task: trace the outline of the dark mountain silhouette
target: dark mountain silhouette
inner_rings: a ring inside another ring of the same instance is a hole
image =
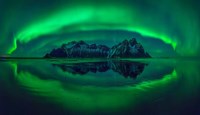
[[[79,42],[73,41],[66,44],[63,44],[60,48],[54,49],[49,53],[48,53],[43,57],[48,58],[56,57],[61,58],[150,58],[151,56],[146,52],[145,51],[143,47],[139,42],[138,44],[135,38],[134,38],[130,40],[125,40],[122,42],[110,48],[104,45],[91,44],[91,45],[88,44],[83,41],[77,41]]]
[[[150,57],[150,55],[144,51],[144,50],[143,46],[139,43],[137,43],[136,39],[132,38],[134,39],[128,40],[130,41],[126,40],[125,40],[117,45],[113,46],[110,50],[108,54],[108,57],[111,58],[121,57],[125,58],[130,57],[136,57],[134,58],[138,57],[136,58],[143,57]]]

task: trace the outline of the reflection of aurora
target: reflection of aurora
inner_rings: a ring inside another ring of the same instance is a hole
[[[4,76],[0,78],[4,80],[1,84],[5,84],[10,92],[15,88],[23,90],[28,93],[32,96],[36,98],[45,98],[49,103],[53,103],[68,110],[80,112],[81,111],[94,112],[99,110],[114,111],[114,112],[127,111],[125,110],[132,111],[139,109],[137,107],[142,108],[146,105],[150,104],[149,107],[158,103],[160,107],[150,108],[154,111],[159,111],[159,109],[164,110],[162,108],[168,107],[175,108],[170,111],[164,111],[170,113],[175,111],[188,110],[190,105],[194,105],[198,102],[200,82],[199,76],[200,74],[198,70],[200,66],[196,61],[164,60],[158,61],[152,60],[151,64],[155,62],[162,63],[162,64],[157,66],[166,66],[171,65],[176,68],[174,68],[173,72],[163,76],[162,78],[141,82],[137,84],[120,86],[115,87],[104,87],[92,85],[86,85],[70,83],[71,82],[66,83],[58,80],[48,78],[55,76],[55,73],[53,71],[47,74],[47,66],[45,70],[41,70],[44,68],[38,68],[42,74],[36,74],[26,69],[26,68],[36,62],[22,63],[28,66],[24,68],[20,66],[21,62],[5,62],[0,65],[5,69],[0,73]],[[13,76],[15,82],[13,82],[8,76]],[[45,75],[49,77],[43,78],[39,75]],[[13,96],[17,96],[15,90]],[[189,67],[186,72],[185,66]],[[80,81],[84,82],[84,79]],[[51,64],[48,65],[51,67]],[[56,76],[57,78],[59,75]]]
[[[64,84],[56,80],[48,80],[40,79],[40,76],[37,76],[33,74],[28,71],[24,71],[24,70],[19,71],[17,64],[18,62],[16,63],[12,63],[11,66],[12,67],[15,78],[17,80],[19,85],[23,87],[29,92],[36,96],[41,96],[46,98],[50,101],[57,103],[71,109],[72,110],[86,110],[95,111],[98,109],[108,110],[110,109],[119,108],[124,109],[130,105],[136,106],[141,101],[143,101],[147,99],[151,100],[155,100],[160,97],[162,93],[166,92],[169,89],[166,87],[172,87],[176,82],[178,78],[175,70],[170,74],[166,75],[162,78],[157,80],[147,81],[131,86],[132,85],[117,87],[104,87],[81,85],[69,84],[71,83]],[[145,96],[148,95],[148,97]]]
[[[171,0],[161,1],[157,0],[153,1],[151,0],[137,1],[127,0],[127,3],[122,0],[106,2],[96,1],[87,0],[89,2],[84,2],[79,1],[75,2],[64,1],[60,2],[54,2],[48,1],[48,3],[41,1],[41,7],[38,7],[37,3],[24,1],[23,1],[16,3],[10,11],[9,7],[0,7],[5,11],[9,11],[9,13],[5,12],[0,20],[3,25],[0,29],[2,29],[3,35],[1,33],[0,45],[4,47],[0,50],[0,54],[13,53],[17,56],[21,56],[25,50],[30,49],[29,51],[34,53],[39,50],[47,50],[50,44],[53,48],[59,44],[54,41],[69,41],[77,38],[74,35],[74,38],[66,37],[60,37],[60,34],[67,34],[79,32],[98,30],[123,30],[138,33],[145,37],[151,38],[153,43],[153,38],[159,39],[165,43],[171,45],[175,51],[184,56],[197,56],[199,48],[199,40],[200,36],[199,32],[200,28],[199,23],[198,3],[185,0],[186,1],[178,0]],[[95,36],[99,35],[83,36],[80,38],[88,41],[103,40],[107,40],[106,34],[99,38]],[[2,6],[8,6],[11,2],[6,3]],[[23,6],[29,6],[30,2],[32,7],[20,7]],[[125,39],[116,37],[115,39]],[[26,44],[32,44],[25,47]]]

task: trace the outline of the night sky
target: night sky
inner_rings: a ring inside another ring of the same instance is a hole
[[[64,43],[75,40],[83,40],[89,43],[96,43],[111,46],[125,39],[130,39],[134,36],[153,57],[158,57],[167,56],[172,57],[176,56],[189,57],[200,57],[200,9],[198,0],[129,0],[117,0],[110,1],[96,0],[74,0],[70,1],[62,0],[38,0],[40,1],[32,0],[0,0],[0,56],[9,55],[7,56],[28,57],[40,57],[54,48],[60,47]]]

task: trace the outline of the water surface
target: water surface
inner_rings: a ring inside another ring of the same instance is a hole
[[[136,114],[169,115],[192,114],[194,115],[199,113],[200,105],[200,74],[199,70],[200,66],[199,62],[194,60],[172,59],[134,59],[112,60],[97,59],[77,60],[79,59],[71,60],[55,59],[51,60],[35,59],[12,59],[8,60],[0,60],[0,74],[1,72],[0,81],[1,86],[0,89],[0,114],[3,115],[15,114],[19,115],[52,114],[60,115],[65,114]]]

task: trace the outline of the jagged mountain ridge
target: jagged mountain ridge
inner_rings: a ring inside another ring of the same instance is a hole
[[[111,48],[107,57],[109,58],[124,57],[150,57],[150,55],[146,52],[144,50],[143,46],[139,43],[137,43],[136,39],[132,38],[134,39],[128,40],[130,41],[126,40],[125,40],[117,45],[116,45]]]
[[[63,44],[60,48],[54,49],[49,53],[48,53],[43,57],[48,58],[54,57],[71,58],[131,58],[150,58],[151,56],[146,52],[145,51],[143,47],[139,42],[138,44],[135,38],[130,39],[132,40],[125,40],[118,44],[110,48],[105,45],[101,45],[93,44],[90,45],[81,40],[82,41],[75,42],[77,41],[73,41],[66,44]]]

